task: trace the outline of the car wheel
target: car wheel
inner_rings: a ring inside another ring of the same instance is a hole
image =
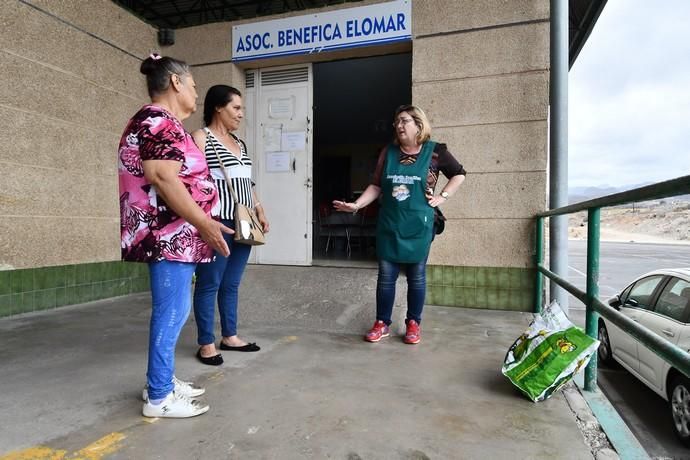
[[[603,322],[600,322],[598,330],[598,339],[600,343],[598,350],[598,361],[602,364],[610,366],[613,362],[611,345],[608,333],[606,328]]]
[[[675,431],[677,436],[685,445],[690,446],[690,380],[683,376],[676,376],[672,381],[669,402]]]

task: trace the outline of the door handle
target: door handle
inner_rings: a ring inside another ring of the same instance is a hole
[[[293,173],[296,172],[296,159],[294,158],[293,157],[292,166]]]
[[[669,330],[665,329],[667,330],[662,330],[662,333],[669,337],[674,337],[675,335],[673,331]]]

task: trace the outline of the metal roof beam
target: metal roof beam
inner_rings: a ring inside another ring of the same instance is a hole
[[[580,52],[587,40],[606,4],[607,0],[570,0],[569,7],[569,19],[571,32],[569,43],[569,68],[572,68]],[[585,5],[583,13],[580,18],[578,16],[579,11],[576,7]]]

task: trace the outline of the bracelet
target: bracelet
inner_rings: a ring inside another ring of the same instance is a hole
[[[354,209],[353,214],[356,214],[359,210],[360,209],[360,205],[359,205],[355,202],[353,202],[354,207],[355,205],[355,211]]]
[[[262,205],[261,204],[260,202],[256,202],[254,205],[255,209],[256,208]]]

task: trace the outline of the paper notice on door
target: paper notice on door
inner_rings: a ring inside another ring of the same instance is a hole
[[[281,133],[282,129],[281,125],[268,125],[264,126],[263,133],[263,143],[264,151],[281,151]]]
[[[266,155],[266,172],[290,172],[290,152],[267,152]]]
[[[295,102],[295,96],[284,98],[286,97],[278,97],[270,98],[268,102],[269,108],[268,113],[270,118],[277,119],[287,119],[291,118],[294,114]]]
[[[291,151],[301,151],[305,149],[306,141],[306,134],[303,130],[298,132],[282,132],[282,150]]]

